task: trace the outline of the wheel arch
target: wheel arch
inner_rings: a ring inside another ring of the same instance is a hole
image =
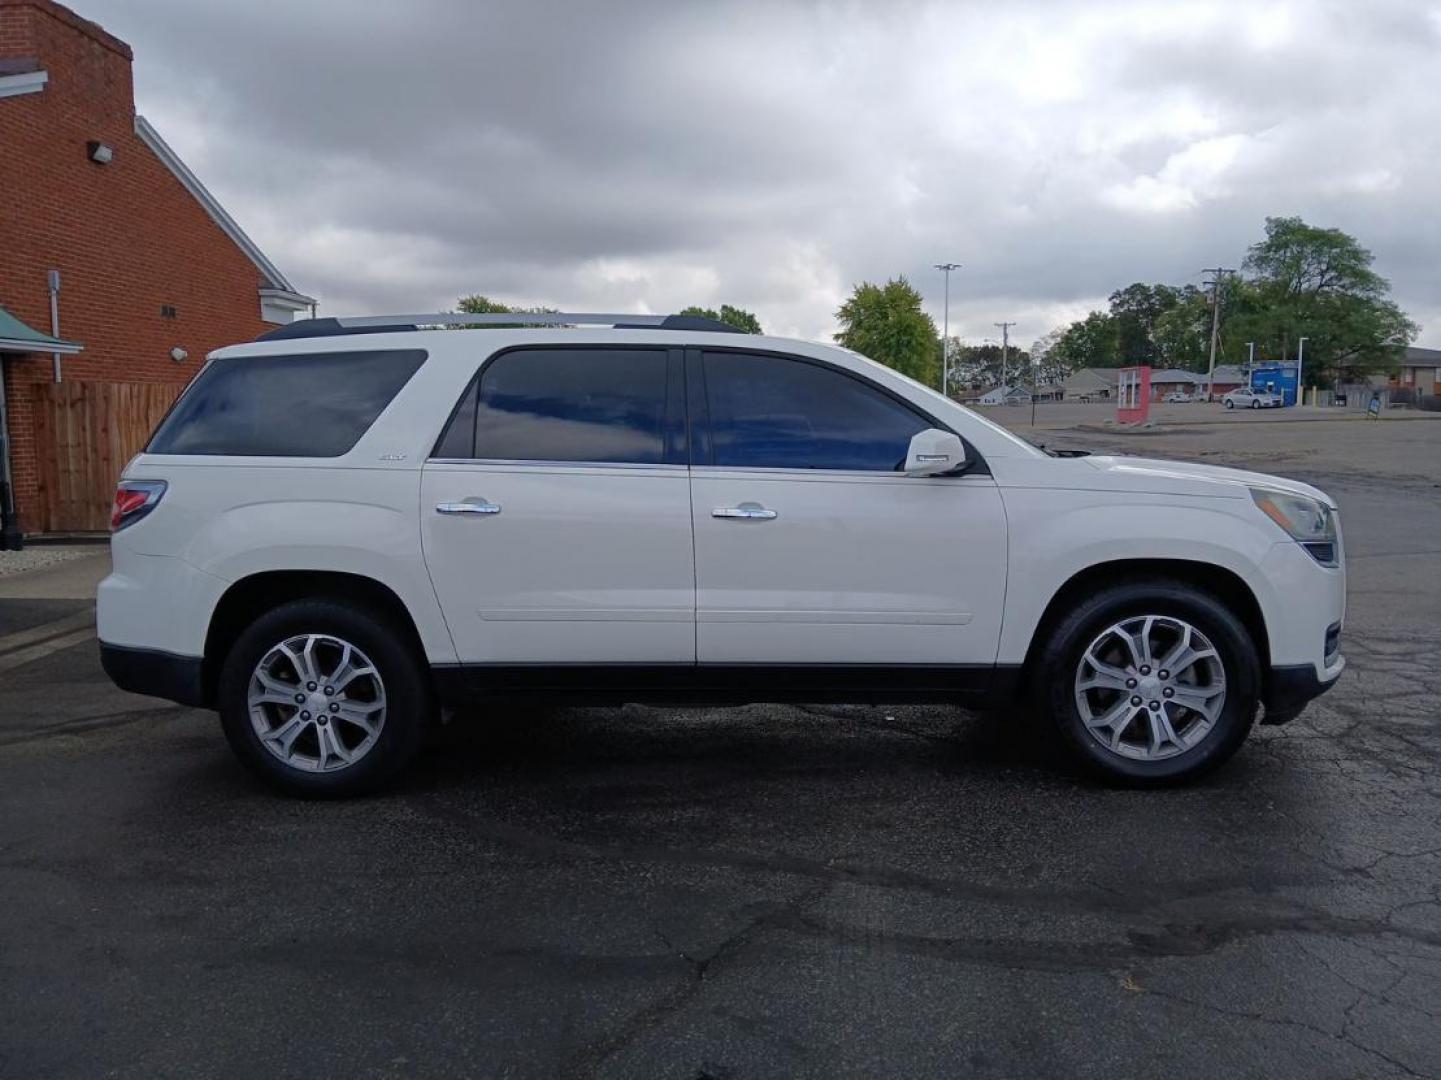
[[[1019,685],[1025,685],[1051,632],[1075,600],[1098,588],[1140,580],[1161,579],[1181,582],[1211,596],[1226,606],[1242,623],[1254,643],[1264,679],[1270,668],[1270,643],[1262,608],[1252,588],[1234,571],[1214,564],[1183,559],[1144,558],[1115,560],[1090,565],[1076,572],[1057,589],[1044,609],[1034,629],[1022,667]]]
[[[214,703],[221,668],[231,648],[245,628],[264,613],[282,604],[301,599],[328,599],[374,611],[398,628],[408,646],[421,658],[426,657],[420,635],[411,613],[395,591],[376,579],[348,572],[304,570],[260,571],[233,582],[221,596],[212,613],[206,636],[202,667],[202,688],[207,704]]]

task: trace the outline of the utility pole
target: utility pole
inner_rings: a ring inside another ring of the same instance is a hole
[[[952,262],[934,264],[936,269],[943,271],[945,280],[945,297],[943,321],[944,328],[941,345],[942,357],[942,395],[949,398],[949,280],[950,272],[960,268],[961,264]]]
[[[1008,328],[1017,324],[1013,321],[1009,322],[999,322],[992,324],[1002,329],[1003,334],[1002,373],[1001,385],[1004,389],[1007,385],[1008,341]]]
[[[1221,295],[1220,290],[1225,274],[1235,272],[1234,268],[1215,267],[1202,271],[1213,275],[1212,279],[1204,283],[1211,287],[1211,302],[1213,310],[1213,318],[1210,341],[1207,387],[1207,402],[1214,399],[1214,376],[1219,334],[1219,324],[1221,305]]]

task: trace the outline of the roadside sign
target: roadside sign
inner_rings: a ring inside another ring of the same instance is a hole
[[[1152,370],[1150,366],[1139,366],[1120,369],[1118,380],[1117,409],[1117,422],[1124,424],[1139,424],[1147,422],[1151,393],[1151,378]]]

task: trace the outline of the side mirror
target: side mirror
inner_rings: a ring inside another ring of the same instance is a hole
[[[964,445],[959,436],[951,432],[932,428],[920,432],[913,436],[910,442],[904,468],[905,474],[909,476],[938,476],[962,471],[967,464]]]

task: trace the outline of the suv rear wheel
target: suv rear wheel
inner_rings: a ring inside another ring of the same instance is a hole
[[[1047,709],[1071,748],[1084,763],[1107,778],[1135,785],[1156,785],[1191,780],[1219,766],[1234,754],[1250,731],[1257,711],[1261,667],[1254,643],[1236,616],[1214,597],[1179,581],[1151,580],[1117,584],[1087,597],[1055,626],[1040,657]]]
[[[419,747],[425,721],[431,710],[431,696],[424,669],[409,644],[369,611],[326,598],[289,602],[256,619],[238,638],[224,663],[218,687],[218,704],[225,735],[240,759],[263,780],[291,794],[320,797],[352,795],[377,788],[409,761]]]

